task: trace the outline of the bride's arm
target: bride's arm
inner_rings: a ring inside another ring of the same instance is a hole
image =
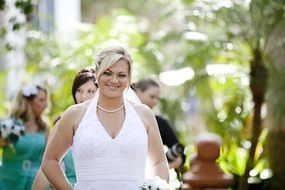
[[[77,119],[77,115],[80,115],[77,108],[72,107],[63,113],[60,119],[56,124],[54,131],[49,140],[44,154],[42,166],[41,167],[43,172],[52,185],[56,189],[60,189],[69,190],[73,189],[71,184],[68,181],[60,166],[60,163],[67,150],[71,146],[73,137],[74,128]]]
[[[169,181],[169,172],[167,160],[165,155],[161,138],[159,131],[157,122],[153,113],[147,106],[139,106],[144,108],[137,109],[140,114],[141,117],[143,121],[146,126],[148,137],[148,155],[150,167],[152,171],[150,173],[154,176],[153,177],[157,176],[164,180]]]
[[[166,180],[168,183],[169,179],[169,172],[167,160],[165,155],[161,138],[156,120],[152,112],[149,116],[148,139],[149,139],[148,146],[149,158],[152,170],[154,176],[158,176],[162,179]]]

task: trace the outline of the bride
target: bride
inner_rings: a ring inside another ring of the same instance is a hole
[[[43,158],[42,169],[44,173],[52,185],[57,189],[62,189],[67,190],[72,188],[65,176],[60,167],[60,163],[67,150],[72,146],[72,150],[77,178],[75,189],[80,190],[89,190],[93,189],[100,190],[108,189],[125,190],[137,190],[141,185],[145,178],[146,159],[148,162],[153,176],[157,176],[164,180],[169,181],[169,175],[168,166],[158,128],[154,115],[148,107],[142,104],[132,104],[124,98],[124,91],[131,83],[132,63],[132,59],[128,51],[121,47],[111,47],[101,51],[97,56],[96,65],[96,71],[97,81],[99,88],[97,93],[93,99],[84,103],[71,106],[65,111],[55,127],[55,132],[48,144]]]

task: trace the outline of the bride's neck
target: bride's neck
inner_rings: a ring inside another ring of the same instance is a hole
[[[123,100],[123,95],[122,97],[118,97],[112,98],[104,96],[99,96],[98,99],[98,105],[110,108],[116,108],[122,105],[124,101]]]

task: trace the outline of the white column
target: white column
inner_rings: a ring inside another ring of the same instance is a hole
[[[76,39],[77,36],[75,28],[75,25],[79,23],[81,19],[81,15],[80,0],[56,0],[54,1],[55,11],[55,26],[57,35],[60,39],[67,38]]]

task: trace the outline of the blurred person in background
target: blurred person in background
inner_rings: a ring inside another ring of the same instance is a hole
[[[177,169],[184,164],[185,160],[184,147],[179,141],[168,121],[162,117],[156,114],[156,118],[161,136],[163,144],[167,146],[168,150],[166,154],[169,163],[169,167],[170,169],[174,168]],[[135,83],[132,84],[132,88],[142,103],[148,106],[148,107],[152,109],[156,106],[159,101],[160,91],[160,87],[159,83],[155,80],[151,78],[144,78]]]
[[[49,125],[44,119],[44,112],[48,106],[48,93],[46,88],[38,85],[25,85],[17,94],[16,98],[14,100],[9,116],[14,119],[21,121],[24,127],[25,134],[20,136],[15,143],[11,144],[0,139],[2,141],[1,146],[3,151],[2,158],[2,164],[0,167],[0,190],[30,190],[41,163],[47,140],[49,133]],[[40,185],[45,185],[48,181],[42,181]]]

